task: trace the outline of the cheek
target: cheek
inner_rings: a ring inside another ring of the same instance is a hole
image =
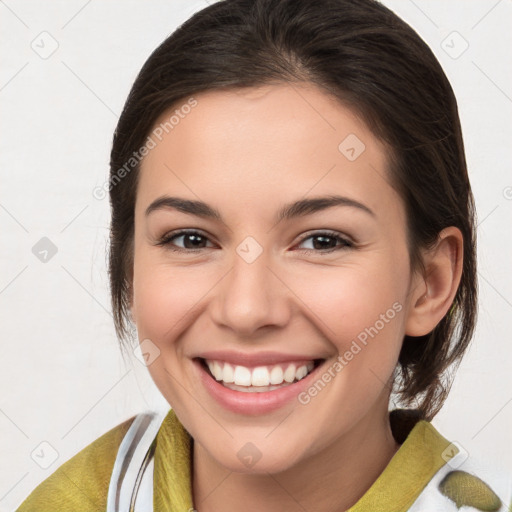
[[[163,265],[141,259],[135,263],[134,274],[134,310],[140,337],[149,338],[157,344],[163,343],[165,339],[173,336],[173,330],[179,333],[181,320],[186,320],[187,316],[191,311],[199,298],[206,293],[207,289],[205,281],[193,271],[189,272],[185,269],[167,267]]]
[[[390,372],[396,364],[403,336],[403,283],[398,279],[393,265],[388,266],[381,260],[379,265],[331,269],[323,275],[317,274],[312,287],[311,276],[302,278],[300,285],[296,290],[304,305],[303,311],[310,316],[312,321],[326,339],[330,341],[336,353],[346,361],[345,375],[357,381],[372,378],[372,372],[383,379],[388,378]]]
[[[307,308],[316,316],[318,325],[324,324],[331,339],[339,334],[345,338],[349,336],[356,336],[361,330],[374,324],[379,320],[381,314],[385,315],[395,302],[400,302],[403,295],[401,284],[381,266],[377,271],[372,272],[371,268],[366,267],[332,269],[327,273],[319,274],[312,280],[312,275],[302,278],[296,288],[297,294]],[[396,318],[395,309],[387,315]]]

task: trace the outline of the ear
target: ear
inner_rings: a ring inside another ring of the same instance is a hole
[[[451,307],[459,285],[462,273],[463,255],[463,236],[460,230],[453,225],[441,231],[435,246],[423,254],[423,258],[425,269],[425,275],[415,275],[411,282],[409,306],[409,311],[405,327],[405,334],[411,336],[421,336],[430,333],[439,323]]]

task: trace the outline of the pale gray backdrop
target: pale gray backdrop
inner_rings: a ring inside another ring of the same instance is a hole
[[[107,179],[111,136],[133,80],[152,50],[192,13],[208,5],[206,1],[161,1],[93,0],[39,1],[0,0],[0,99],[2,110],[0,213],[0,320],[1,338],[0,377],[0,511],[13,510],[37,484],[78,451],[110,429],[143,409],[169,407],[136,357],[126,366],[120,355],[115,338],[109,300],[106,263],[109,217],[108,198],[97,200],[91,193]],[[413,26],[432,48],[447,73],[458,98],[470,172],[478,210],[480,304],[478,329],[472,346],[458,372],[448,401],[433,423],[443,435],[471,452],[512,469],[512,335],[512,275],[512,186],[511,163],[512,66],[510,61],[512,8],[510,0],[387,0],[383,1]]]

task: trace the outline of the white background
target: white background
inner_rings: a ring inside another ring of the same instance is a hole
[[[102,434],[143,409],[168,408],[150,378],[146,368],[136,359],[125,365],[117,345],[110,308],[106,262],[109,220],[108,198],[96,200],[91,191],[107,179],[110,146],[114,128],[136,74],[153,49],[194,12],[208,5],[205,1],[29,1],[0,1],[0,34],[2,45],[0,73],[0,99],[2,111],[0,213],[0,321],[1,337],[0,380],[0,511],[14,509],[38,483],[48,477],[57,467]],[[458,442],[469,452],[512,469],[512,314],[512,229],[511,120],[512,106],[512,67],[510,62],[512,7],[511,1],[385,0],[386,4],[412,25],[435,52],[449,78],[458,99],[470,175],[477,204],[480,301],[478,329],[471,348],[460,367],[448,401],[432,422],[447,439]],[[58,459],[45,470],[37,465],[30,454],[45,440],[58,452]],[[57,246],[57,253],[45,264],[33,255],[32,248],[44,236]],[[30,45],[42,53],[58,43],[57,51],[43,60]],[[457,58],[452,58],[464,48],[464,39],[470,46]]]

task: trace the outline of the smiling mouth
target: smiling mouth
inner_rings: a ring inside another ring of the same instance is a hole
[[[319,366],[327,360],[325,359],[315,359],[307,363],[282,363],[280,364],[256,367],[251,369],[243,366],[233,365],[219,361],[207,360],[203,358],[197,358],[205,372],[214,380],[219,384],[232,390],[250,393],[261,393],[283,388],[294,384],[305,378]]]

